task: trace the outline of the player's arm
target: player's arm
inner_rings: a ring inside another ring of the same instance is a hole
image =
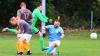
[[[3,32],[7,31],[5,32],[10,32],[17,33],[17,30],[16,29],[4,28],[2,30]]]
[[[21,15],[20,10],[18,10],[17,13],[17,17],[20,17]]]
[[[65,35],[63,34],[61,34],[61,38],[64,38]]]
[[[61,38],[64,38],[65,34],[64,36],[64,32],[62,28],[61,29]]]
[[[43,30],[48,29],[51,27],[51,26],[52,25],[48,25],[46,26],[42,26],[43,28],[41,29],[45,29]]]
[[[48,18],[47,17],[42,15],[42,14],[39,10],[35,10],[38,11],[36,13],[36,17],[42,22],[47,22],[48,20]]]
[[[32,13],[29,9],[30,16],[31,18],[31,22],[35,21],[34,20],[33,15],[32,17]]]
[[[19,9],[17,12],[17,19],[19,20],[21,16],[21,13]]]
[[[49,29],[54,25],[48,25],[44,27],[47,29]]]

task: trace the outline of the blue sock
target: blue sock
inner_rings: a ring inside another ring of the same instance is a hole
[[[47,50],[47,54],[50,54],[51,52],[54,48],[53,46],[49,47]]]

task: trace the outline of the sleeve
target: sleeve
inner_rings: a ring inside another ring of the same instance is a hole
[[[63,34],[64,34],[64,32],[62,28],[59,29],[61,30],[60,33]]]
[[[32,19],[33,18],[32,13],[30,10],[28,10],[30,14],[30,19]]]
[[[18,31],[15,29],[7,29],[7,32],[12,32],[16,33]]]
[[[47,24],[46,29],[48,29],[52,26],[50,25],[48,25]]]
[[[47,17],[42,15],[42,13],[38,10],[37,9],[36,15],[38,19],[42,22],[47,22],[48,17],[47,19]]]
[[[19,9],[17,12],[17,16],[20,17],[21,17],[21,13]]]

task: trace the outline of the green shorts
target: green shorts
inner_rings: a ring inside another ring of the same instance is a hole
[[[32,32],[36,34],[40,31],[34,26],[36,25],[32,24]]]

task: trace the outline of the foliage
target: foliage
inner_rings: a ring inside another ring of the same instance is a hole
[[[47,15],[49,19],[53,19],[57,18],[58,14],[59,15],[61,16],[61,25],[68,28],[90,28],[90,24],[91,12],[92,11],[94,12],[93,19],[94,17],[93,22],[93,27],[96,28],[100,28],[100,22],[99,24],[100,20],[100,0],[46,0],[46,13],[47,11],[46,15]],[[1,26],[7,25],[9,24],[4,22],[8,22],[9,18],[12,16],[16,16],[16,12],[19,8],[19,5],[21,1],[22,1],[26,2],[27,6],[27,8],[31,10],[31,11],[35,10],[33,9],[36,8],[37,3],[42,1],[40,0],[9,0],[11,1],[7,0],[0,0],[0,20],[1,18],[0,22]]]

